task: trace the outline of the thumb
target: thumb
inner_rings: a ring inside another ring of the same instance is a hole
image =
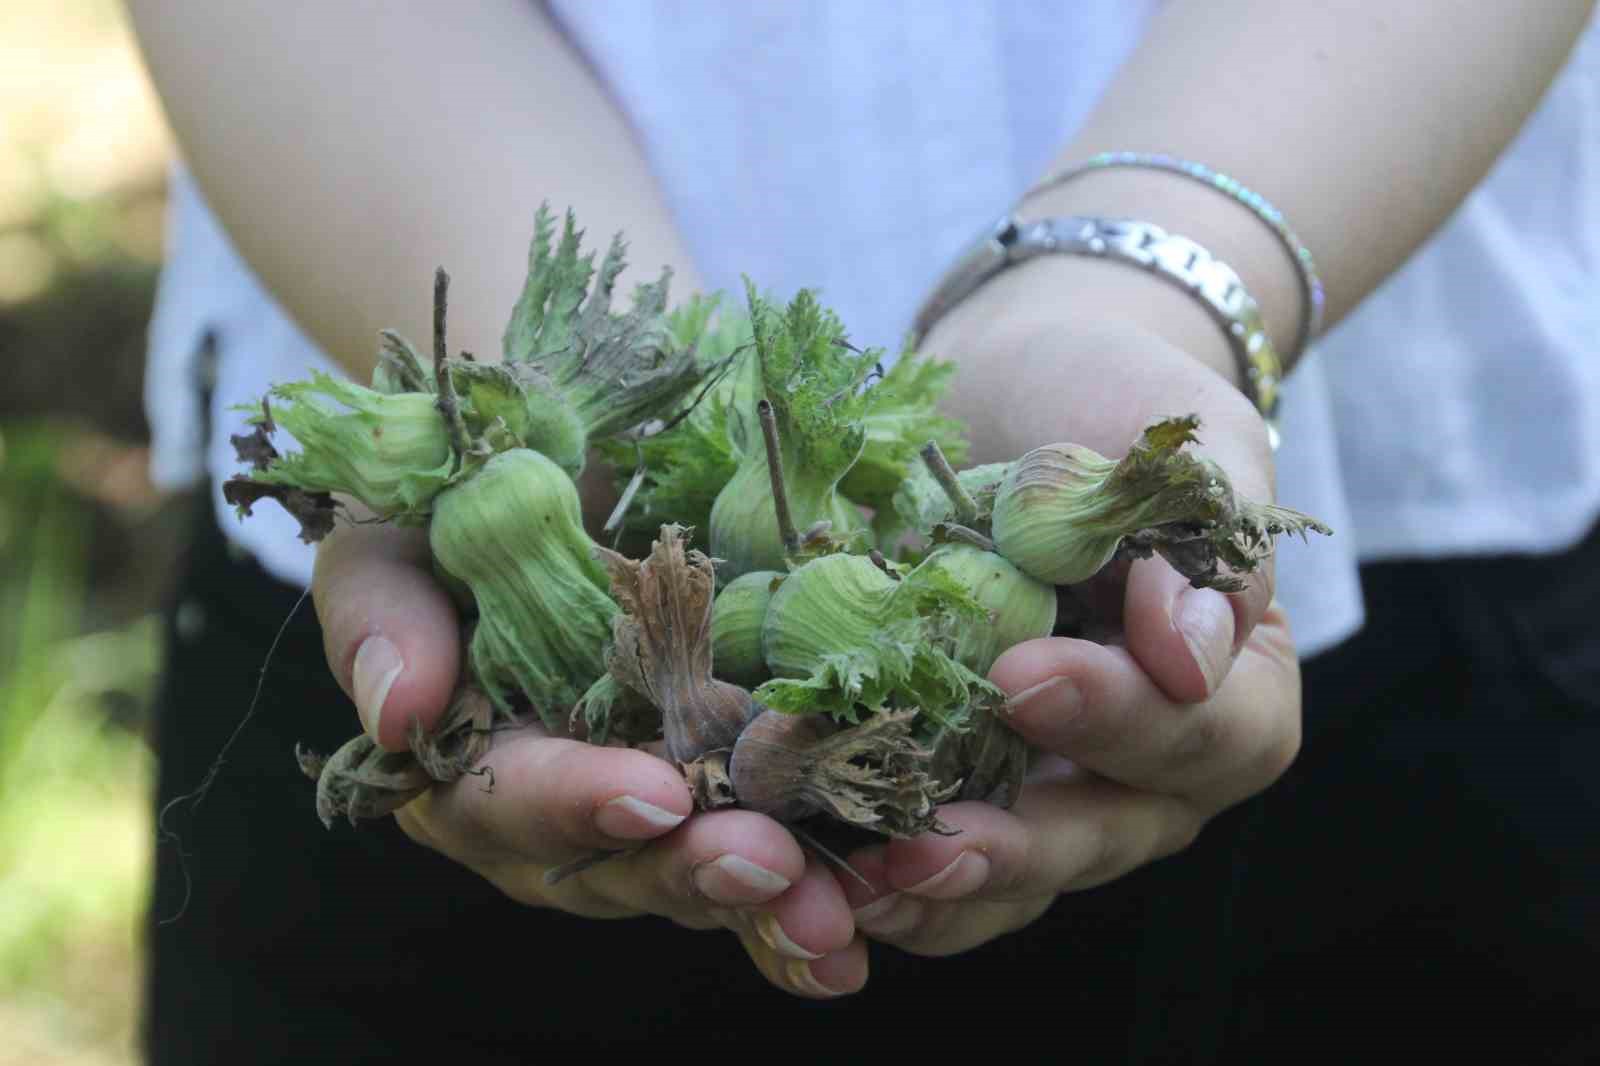
[[[1255,573],[1249,574],[1244,591],[1226,595],[1212,588],[1193,589],[1188,581],[1161,558],[1137,560],[1129,571],[1123,610],[1126,646],[1141,666],[1171,700],[1190,704],[1210,698],[1224,682],[1238,653],[1266,613],[1273,594],[1274,570],[1270,556]]]
[[[1275,565],[1270,554],[1247,576],[1243,591],[1227,594],[1211,588],[1195,588],[1162,558],[1139,560],[1130,570],[1123,606],[1127,647],[1169,698],[1182,703],[1200,702],[1215,694],[1231,670],[1236,657],[1266,613],[1274,595]],[[1251,408],[1234,418],[1213,418],[1216,430],[1200,450],[1228,472],[1234,491],[1245,499],[1267,503],[1274,498],[1274,472],[1264,425]]]
[[[457,611],[448,593],[430,572],[426,535],[422,531],[389,527],[341,525],[319,545],[312,586],[313,601],[323,630],[326,659],[336,679],[355,703],[364,729],[384,750],[404,751],[413,721],[430,731],[447,707],[459,676],[461,639]]]

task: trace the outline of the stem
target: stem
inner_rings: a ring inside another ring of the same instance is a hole
[[[441,267],[436,270],[434,289],[433,328],[434,369],[437,389],[436,406],[445,420],[453,448],[459,459],[470,451],[470,442],[447,365],[446,327],[449,274]]]
[[[966,544],[990,552],[997,552],[995,541],[981,533],[966,526],[958,524],[943,523],[935,528],[946,542]]]
[[[779,534],[786,554],[792,556],[798,553],[800,541],[788,504],[778,430],[774,409],[769,400],[761,399],[757,409],[765,443]]]
[[[886,558],[878,548],[871,548],[867,555],[872,564],[895,581],[901,580],[901,576],[898,572],[891,568]]]
[[[787,827],[792,834],[819,853],[825,859],[830,861],[870,891],[873,887],[859,872],[846,861],[829,849],[814,836],[798,826],[792,825]]]
[[[624,521],[633,500],[643,483],[646,473],[646,468],[641,458],[635,471],[603,527],[603,534],[614,534],[620,539]],[[613,539],[613,551],[617,546],[617,540]]]
[[[438,267],[436,271],[434,286],[433,313],[433,351],[436,368],[441,365],[447,357],[446,330],[449,276],[443,267]]]
[[[957,524],[970,527],[976,524],[978,517],[978,505],[962,484],[936,441],[930,440],[921,450],[920,454],[925,464],[953,505]]]
[[[568,878],[607,861],[637,851],[638,847],[628,849],[596,850],[564,864],[549,868],[543,875],[543,883],[548,886],[555,886]]]

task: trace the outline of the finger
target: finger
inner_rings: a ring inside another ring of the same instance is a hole
[[[791,990],[809,994],[838,994],[858,989],[865,980],[864,956],[856,966],[847,962],[856,955],[848,950],[857,935],[844,894],[833,874],[814,856],[807,856],[805,874],[788,890],[764,906],[739,909],[720,909],[713,911],[730,929],[753,935],[760,945],[745,944],[762,972],[781,980]],[[820,963],[827,980],[819,981],[808,963]],[[762,964],[767,955],[781,965],[769,967]],[[833,958],[846,951],[846,959]]]
[[[1179,704],[1168,698],[1128,650],[1060,637],[1030,641],[1007,650],[990,673],[996,684],[1013,694],[1007,723],[1034,745],[1128,786],[1204,800],[1219,807],[1260,790],[1282,773],[1299,749],[1300,697],[1298,665],[1279,609],[1270,610],[1217,694],[1201,704]]]
[[[597,867],[582,876],[584,890],[622,913],[655,913],[695,929],[716,922],[736,932],[758,970],[780,989],[812,998],[829,998],[859,990],[867,976],[867,955],[856,937],[849,906],[834,876],[813,856],[808,858],[780,825],[752,812],[726,811],[695,818],[678,833],[624,859]]]
[[[860,936],[854,936],[846,947],[814,960],[795,959],[775,952],[762,938],[745,915],[727,911],[725,917],[760,973],[781,990],[810,999],[831,999],[859,991],[866,983],[869,965],[866,943]]]
[[[1056,897],[1054,891],[1034,898],[999,902],[982,899],[954,902],[928,898],[890,887],[888,846],[879,845],[857,852],[851,859],[851,866],[864,874],[868,887],[853,879],[840,879],[853,908],[858,929],[870,937],[914,954],[936,956],[965,951],[1028,925],[1045,911]]]
[[[590,869],[579,877],[588,890],[615,903],[644,912],[675,917],[716,907],[725,909],[766,905],[789,892],[807,873],[806,857],[797,842],[780,824],[762,815],[738,809],[699,814],[665,839],[635,853]],[[840,944],[812,944],[816,951],[830,950]],[[807,936],[811,930],[796,928]]]
[[[385,526],[341,526],[319,545],[311,590],[323,631],[325,652],[333,675],[355,702],[365,731],[381,746],[390,751],[404,751],[413,720],[430,730],[447,707],[459,674],[460,632],[457,612],[447,593],[427,569],[426,537],[419,532]]]
[[[542,869],[572,861],[598,850],[622,850],[677,830],[692,811],[692,800],[681,775],[661,759],[632,749],[602,747],[543,735],[532,729],[496,733],[491,749],[478,766],[489,772],[434,787],[402,810],[402,824],[434,848],[469,866],[522,867],[527,885],[511,894],[542,899]]]
[[[788,891],[753,912],[756,931],[772,950],[786,958],[814,961],[847,947],[854,938],[856,932],[849,905],[837,880],[818,857],[807,854],[805,874]]]
[[[926,900],[1017,902],[1095,887],[1184,848],[1196,837],[1204,821],[1201,812],[1183,799],[1129,788],[1061,763],[1047,780],[1029,782],[1017,804],[1008,811],[982,803],[960,803],[941,809],[941,819],[959,832],[954,836],[930,834],[890,842],[885,850],[884,879],[892,889]]]

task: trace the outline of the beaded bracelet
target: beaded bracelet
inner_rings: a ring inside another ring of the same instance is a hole
[[[1199,163],[1164,154],[1121,151],[1100,153],[1085,161],[1051,173],[1036,184],[1024,195],[1023,200],[1091,171],[1119,167],[1154,169],[1184,176],[1218,190],[1251,210],[1269,226],[1296,266],[1304,303],[1299,330],[1291,347],[1282,357],[1285,367],[1292,366],[1319,332],[1325,303],[1325,293],[1309,249],[1288,225],[1282,213],[1265,198],[1236,180]]]

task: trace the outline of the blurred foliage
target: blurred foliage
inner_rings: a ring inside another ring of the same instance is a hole
[[[0,4],[0,365],[7,375],[0,396],[0,1064],[133,1064],[141,984],[140,945],[154,837],[150,805],[154,766],[143,736],[162,657],[160,617],[190,511],[150,486],[142,398],[144,338],[161,250],[168,139],[117,0],[7,0]]]
[[[157,615],[147,613],[129,624],[93,631],[86,607],[93,505],[60,474],[72,435],[51,423],[6,427],[0,437],[0,698],[0,1005],[0,1028],[9,1039],[0,1044],[0,1063],[64,1061],[124,1061],[131,1048],[137,998],[137,932],[148,880],[152,830],[148,805],[151,757],[140,736],[125,725],[143,718],[159,668],[162,636]]]

